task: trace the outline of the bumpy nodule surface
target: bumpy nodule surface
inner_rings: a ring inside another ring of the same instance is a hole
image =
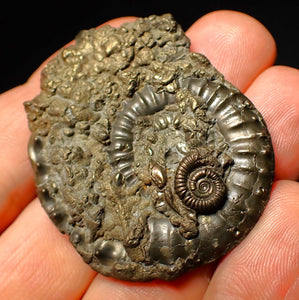
[[[24,103],[32,133],[29,145],[29,155],[35,172],[38,195],[45,210],[61,232],[68,234],[71,242],[82,257],[93,269],[105,275],[132,281],[145,281],[157,278],[171,280],[188,270],[202,264],[212,262],[232,249],[246,236],[260,216],[268,200],[274,175],[274,158],[270,137],[262,117],[249,100],[234,87],[200,54],[190,53],[188,39],[171,15],[145,17],[117,28],[106,26],[81,32],[77,37],[75,44],[64,49],[43,70],[40,96]]]

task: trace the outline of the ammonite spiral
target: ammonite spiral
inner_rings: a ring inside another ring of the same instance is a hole
[[[199,152],[193,151],[182,159],[177,168],[175,177],[174,188],[175,191],[185,205],[194,209],[199,213],[205,214],[215,212],[224,202],[226,194],[226,188],[221,176],[211,167],[202,165],[202,158]]]
[[[158,278],[170,280],[197,266],[214,261],[238,245],[253,227],[262,213],[270,194],[274,173],[274,156],[270,137],[263,118],[250,101],[228,82],[222,76],[203,55],[190,52],[188,39],[170,14],[140,19],[117,28],[107,26],[80,32],[75,44],[64,49],[43,70],[40,95],[25,104],[32,135],[29,144],[29,156],[34,169],[37,192],[42,205],[56,226],[70,237],[70,241],[87,264],[102,274],[125,280],[146,281]]]

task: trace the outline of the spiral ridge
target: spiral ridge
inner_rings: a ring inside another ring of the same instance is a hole
[[[190,153],[181,160],[176,171],[174,186],[176,193],[185,205],[197,211],[197,212],[205,214],[215,212],[223,204],[226,193],[226,187],[220,175],[216,172],[212,166],[205,165],[203,164],[201,154],[197,151],[195,151]]]

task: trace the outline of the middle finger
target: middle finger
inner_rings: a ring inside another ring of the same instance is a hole
[[[187,32],[187,34],[191,40],[191,51],[204,54],[219,71],[224,74],[225,78],[232,83],[243,92],[257,76],[265,69],[273,64],[276,54],[276,47],[273,37],[263,25],[255,19],[249,16],[239,12],[229,11],[217,11],[206,15],[193,24]]]

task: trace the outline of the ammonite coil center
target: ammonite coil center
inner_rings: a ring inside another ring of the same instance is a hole
[[[208,169],[200,169],[195,171],[190,174],[189,180],[187,180],[188,186],[191,192],[194,196],[202,199],[203,200],[208,200],[209,197],[214,193],[216,189],[220,189],[222,185],[224,186],[223,182],[222,181],[217,174],[214,173],[211,169],[207,168]]]
[[[202,162],[203,158],[199,152],[194,151],[186,156],[180,163],[177,169],[175,179],[175,190],[178,195],[184,204],[200,213],[211,213],[216,211],[224,202],[226,195],[226,188],[222,178],[212,167],[206,166],[202,166]]]

